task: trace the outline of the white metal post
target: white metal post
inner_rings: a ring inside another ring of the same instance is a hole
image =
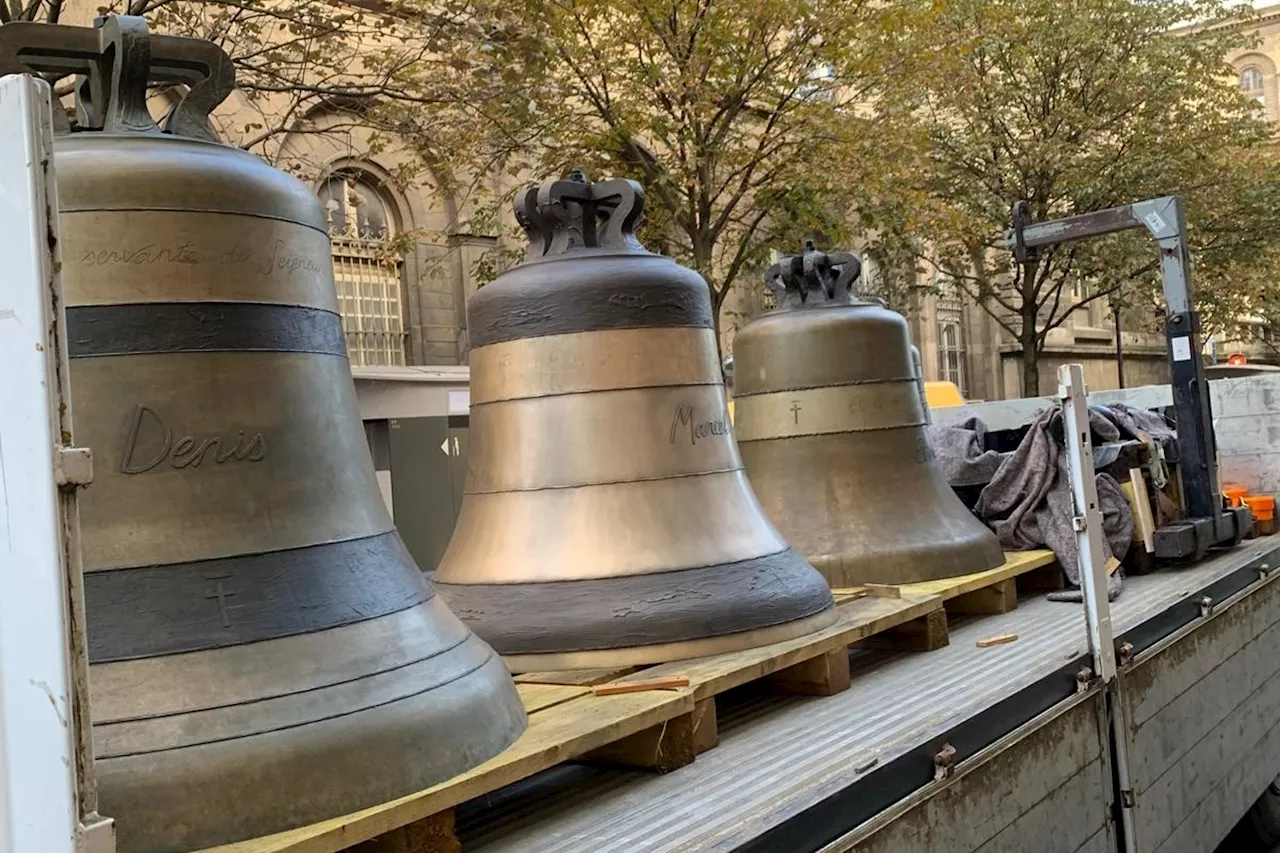
[[[1103,527],[1097,492],[1086,396],[1087,391],[1079,364],[1069,364],[1059,368],[1059,394],[1063,407],[1068,465],[1075,507],[1074,528],[1077,534],[1081,584],[1090,648],[1094,661],[1096,674],[1107,684],[1114,679],[1116,670],[1114,642],[1107,586],[1108,579],[1102,545]]]
[[[0,282],[0,585],[0,831],[0,853],[94,853],[114,848],[111,822],[97,818],[92,773],[75,489],[92,479],[88,452],[69,447],[71,433],[59,258],[50,86],[42,80],[17,75],[0,78],[0,231],[5,270]]]

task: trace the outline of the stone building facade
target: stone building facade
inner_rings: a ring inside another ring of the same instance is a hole
[[[427,172],[407,183],[398,179],[409,155],[394,140],[377,144],[341,110],[317,104],[298,114],[286,131],[248,149],[294,173],[313,187],[328,213],[338,288],[353,365],[455,365],[467,363],[466,300],[476,288],[475,264],[499,239],[474,227],[467,205],[439,188],[446,183]],[[984,310],[941,282],[923,280],[907,311],[913,339],[921,352],[926,379],[952,381],[972,400],[1016,398],[1021,392],[1021,354],[1019,346]],[[1078,311],[1050,336],[1040,363],[1040,390],[1054,387],[1058,365],[1082,361],[1091,389],[1118,387],[1115,322],[1104,299]],[[1280,6],[1260,12],[1260,46],[1227,58],[1239,75],[1241,89],[1256,96],[1270,118],[1280,120]],[[1126,322],[1120,334],[1124,353],[1124,384],[1132,386],[1168,381],[1163,337]],[[753,276],[729,295],[721,320],[721,347],[730,356],[734,332],[769,303]],[[215,122],[229,144],[244,144],[244,126],[263,119],[263,103],[252,105],[237,91],[215,114]],[[95,6],[83,1],[69,4],[63,23],[89,25]],[[1219,352],[1244,350],[1251,360],[1271,361],[1263,348],[1224,344]],[[867,275],[875,276],[874,265],[868,262]]]

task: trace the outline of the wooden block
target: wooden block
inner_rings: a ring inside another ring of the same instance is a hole
[[[695,713],[692,711],[603,746],[584,755],[581,760],[651,770],[660,773],[665,773],[687,765],[693,761],[697,753],[695,741]]]
[[[1154,553],[1154,538],[1155,522],[1142,469],[1133,467],[1129,472],[1130,486],[1132,490],[1134,515],[1135,536],[1140,538],[1147,553]]]
[[[552,672],[533,672],[515,676],[514,680],[518,683],[578,686],[592,686],[608,682],[637,671],[640,667],[630,667],[615,669],[598,669]]]
[[[950,644],[945,611],[939,610],[930,613],[925,616],[879,633],[859,644],[860,648],[914,651],[932,651],[946,646]]]
[[[349,848],[348,853],[461,853],[462,847],[454,831],[454,814],[451,809],[430,816]]]
[[[1016,579],[1008,578],[991,585],[956,597],[946,602],[945,608],[950,612],[958,614],[999,614],[1015,609],[1017,605],[1017,590]]]
[[[845,647],[829,651],[824,654],[796,664],[767,677],[765,681],[773,688],[787,692],[806,695],[829,696],[843,691],[849,688],[851,681],[848,652]]]
[[[1015,582],[1020,593],[1033,593],[1059,591],[1065,589],[1066,583],[1065,577],[1060,566],[1056,561],[1045,566],[1039,567],[1017,577]]]
[[[663,677],[622,682],[612,682],[591,687],[593,693],[598,696],[613,695],[663,689],[680,689],[688,687],[690,683],[689,677],[683,674]]]
[[[868,583],[863,587],[868,595],[887,598],[901,598],[902,594],[901,587],[897,585],[885,584],[876,584]]]
[[[716,701],[713,697],[696,702],[692,716],[695,754],[700,754],[718,746],[718,727],[716,707]]]
[[[986,648],[1011,643],[1018,639],[1018,634],[1002,634],[986,638],[981,639],[976,642],[976,646],[980,648]]]

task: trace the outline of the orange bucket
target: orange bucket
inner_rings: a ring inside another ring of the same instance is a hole
[[[1276,502],[1274,497],[1270,496],[1249,496],[1244,498],[1244,502],[1250,510],[1255,520],[1264,521],[1274,519]]]
[[[1223,494],[1231,507],[1242,506],[1248,494],[1248,488],[1233,486],[1228,486],[1223,489]]]

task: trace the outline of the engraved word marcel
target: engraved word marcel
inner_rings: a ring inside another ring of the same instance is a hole
[[[678,437],[683,434],[683,428],[687,428],[691,445],[695,445],[701,440],[713,436],[723,436],[731,434],[731,428],[727,417],[708,420],[699,420],[697,411],[693,405],[686,403],[681,403],[677,408],[671,426],[668,443],[675,444]]]

